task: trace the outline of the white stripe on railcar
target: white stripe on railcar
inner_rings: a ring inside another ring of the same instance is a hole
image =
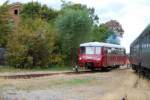
[[[108,47],[121,48],[125,48],[123,47],[122,46],[113,44],[100,42],[88,42],[86,43],[80,44],[80,47],[85,46],[97,46],[104,47]]]

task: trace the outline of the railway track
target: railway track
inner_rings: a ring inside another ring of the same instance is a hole
[[[11,79],[26,79],[40,77],[48,76],[61,75],[76,75],[85,74],[89,74],[103,72],[108,72],[111,70],[100,70],[92,71],[86,70],[86,71],[72,72],[74,71],[67,72],[63,72],[49,73],[51,72],[47,73],[37,73],[23,74],[8,75],[0,75],[0,78]],[[120,68],[119,69],[115,69],[112,71],[124,70],[129,68]]]
[[[77,73],[75,72],[63,72],[49,73],[41,73],[27,74],[20,74],[16,75],[18,74],[14,75],[1,75],[0,78],[11,79],[26,79],[38,77],[50,76],[59,75],[67,75],[76,74],[76,75],[80,74],[93,73],[90,71],[82,71]]]

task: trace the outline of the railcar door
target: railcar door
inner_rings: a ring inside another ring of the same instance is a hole
[[[103,58],[102,63],[103,67],[107,67],[107,59],[108,51],[106,47],[103,47],[103,55],[102,60]]]

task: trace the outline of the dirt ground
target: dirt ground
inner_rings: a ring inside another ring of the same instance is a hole
[[[142,78],[140,78],[130,69],[115,69],[117,70],[112,70],[108,72],[98,72],[86,74],[72,75],[58,75],[42,77],[29,79],[0,79],[0,100],[123,100],[123,98],[126,100],[150,100],[150,81]]]

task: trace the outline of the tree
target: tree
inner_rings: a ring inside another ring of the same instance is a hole
[[[117,35],[117,34],[112,31],[112,35],[111,35],[107,38],[106,42],[109,43],[120,45],[120,38],[122,37],[118,36]]]
[[[116,20],[111,20],[105,23],[105,24],[109,29],[110,30],[114,32],[118,32],[118,35],[122,36],[124,33],[124,31],[121,24]]]
[[[108,28],[105,24],[100,24],[102,25],[97,26],[99,25],[93,25],[91,33],[89,35],[90,39],[88,40],[93,41],[106,42],[106,40],[111,34],[111,33]]]
[[[92,22],[87,11],[83,10],[81,10],[67,9],[63,11],[63,14],[59,15],[59,16],[56,20],[56,26],[58,30],[58,31],[60,34],[59,40],[61,51],[64,55],[65,54],[67,59],[70,59],[71,54],[70,56],[71,49],[75,51],[74,53],[74,55],[77,50],[77,46],[78,48],[79,44],[86,41],[86,37],[88,36],[87,34],[91,31],[92,23]]]
[[[18,28],[15,33],[9,35],[8,39],[7,52],[7,61],[9,65],[22,68],[31,68],[35,66],[40,66],[44,67],[49,65],[48,64],[50,63],[50,55],[54,49],[55,40],[57,36],[57,34],[53,27],[46,22],[40,19],[33,20],[31,19],[26,19],[21,22]]]
[[[28,3],[23,5],[23,8],[21,12],[21,16],[24,18],[33,18],[31,19],[39,18],[49,21],[57,17],[58,14],[59,13],[51,8],[48,8],[47,5],[41,5],[40,3],[36,2],[30,2]]]
[[[95,9],[93,8],[89,8],[85,5],[78,3],[79,4],[75,4],[71,2],[66,2],[62,0],[62,10],[61,8],[62,11],[66,9],[70,9],[77,10],[87,11],[91,19],[93,24],[98,24],[99,23],[99,19],[98,15],[95,14]]]
[[[105,24],[111,32],[113,34],[109,36],[107,40],[108,43],[119,44],[120,44],[120,40],[124,33],[124,31],[121,24],[116,20],[111,20],[105,23]]]
[[[11,33],[13,29],[13,23],[11,18],[8,12],[9,6],[8,7],[8,2],[5,2],[4,4],[0,6],[0,47],[5,47],[7,43],[7,35]]]

